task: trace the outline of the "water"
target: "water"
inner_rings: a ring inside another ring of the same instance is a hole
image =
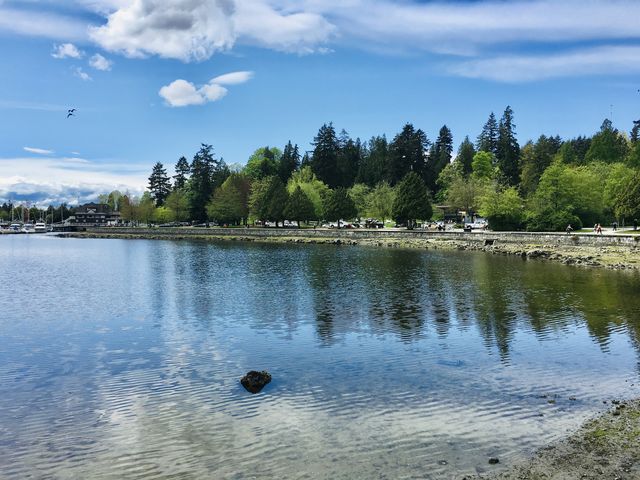
[[[459,478],[464,474],[502,469],[550,441],[560,438],[605,406],[603,399],[639,396],[640,277],[636,274],[583,269],[475,253],[429,252],[315,245],[214,244],[191,242],[62,239],[46,236],[3,236],[0,245],[0,477],[10,479],[169,479],[250,479]],[[258,395],[243,390],[238,379],[249,369],[268,369],[274,380]],[[500,457],[500,466],[488,466],[489,456]]]

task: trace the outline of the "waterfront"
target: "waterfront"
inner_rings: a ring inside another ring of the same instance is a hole
[[[488,457],[499,457],[503,466],[560,437],[600,409],[605,398],[638,396],[639,276],[632,273],[581,269],[472,252],[429,252],[320,245],[274,245],[8,236],[1,239],[2,281],[0,335],[1,378],[0,417],[1,438],[0,463],[7,477],[104,478],[369,478],[440,478],[495,469],[487,464]],[[248,369],[268,369],[275,378],[260,395],[250,396],[237,382]]]

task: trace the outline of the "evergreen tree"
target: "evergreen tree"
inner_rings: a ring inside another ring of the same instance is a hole
[[[350,219],[356,217],[357,213],[356,207],[347,190],[340,187],[329,192],[325,199],[324,207],[326,220],[338,222],[338,228],[340,228],[340,221],[344,219]]]
[[[437,180],[440,173],[445,167],[451,163],[451,158],[453,150],[453,138],[450,130],[445,124],[440,130],[437,138],[431,150],[427,164],[427,170],[426,183],[431,192],[437,193]]]
[[[468,136],[466,136],[463,142],[460,144],[457,155],[456,160],[459,164],[461,168],[463,175],[467,178],[472,172],[472,166],[473,158],[476,152],[475,148],[472,142],[470,141]]]
[[[300,168],[300,155],[298,149],[298,145],[293,146],[290,140],[285,147],[278,165],[278,174],[282,182],[286,184],[286,183],[294,172]]]
[[[521,165],[522,167],[520,188],[525,195],[529,195],[533,193],[537,187],[539,180],[545,169],[551,165],[554,157],[558,152],[562,143],[560,137],[548,137],[542,134],[538,139],[536,143],[529,142],[522,148],[521,155]]]
[[[202,144],[200,150],[195,154],[190,167],[191,175],[189,183],[189,196],[192,221],[203,222],[207,221],[206,205],[210,200],[214,190],[217,186],[221,185],[229,174],[229,170],[222,160],[219,161],[215,159],[212,145]]]
[[[288,195],[284,185],[277,176],[272,176],[253,182],[250,198],[250,206],[251,212],[254,216],[263,221],[275,221],[277,227],[279,222],[284,220],[284,210],[288,199]]]
[[[428,148],[430,144],[425,133],[421,129],[416,130],[412,124],[407,123],[399,134],[395,136],[393,141],[390,146],[389,159],[389,181],[393,185],[401,181],[409,172],[413,172],[424,179],[426,174],[426,160]]]
[[[249,213],[249,204],[250,182],[248,178],[244,175],[239,173],[232,173],[224,182],[221,186],[216,189],[211,200],[207,205],[207,212],[210,218],[220,223],[233,224],[240,224],[242,220],[246,221]]]
[[[637,144],[640,139],[640,120],[636,120],[632,122],[634,125],[630,133],[630,140],[632,144]]]
[[[599,132],[592,137],[591,144],[585,156],[585,162],[590,163],[595,161],[599,161],[607,163],[620,162],[624,160],[628,152],[628,146],[625,138],[618,130],[614,128],[610,120],[605,119],[602,124]]]
[[[414,172],[409,172],[396,187],[396,193],[393,208],[393,216],[398,223],[406,223],[408,229],[414,229],[417,219],[427,220],[430,219],[433,213],[427,188],[423,180]]]
[[[300,228],[300,221],[308,221],[315,218],[315,213],[314,206],[310,199],[303,191],[300,186],[296,186],[295,190],[289,196],[285,206],[284,214],[286,219],[296,221]]]
[[[190,166],[186,158],[183,156],[179,158],[179,159],[175,166],[175,171],[176,175],[173,176],[174,180],[174,189],[184,189],[190,173]]]
[[[345,130],[342,130],[338,139],[339,151],[337,162],[337,166],[340,186],[347,188],[354,184],[362,158],[362,146],[360,140],[353,141]]]
[[[485,151],[496,155],[498,150],[498,138],[499,130],[497,121],[494,113],[492,111],[480,134],[477,139],[476,146],[478,151]]]
[[[312,169],[319,179],[325,183],[331,188],[334,188],[340,184],[338,165],[338,157],[340,149],[335,130],[332,123],[322,125],[317,135],[314,138],[313,144],[314,148],[312,157],[310,161]]]
[[[583,136],[580,136],[574,139],[566,141],[562,143],[558,152],[560,158],[562,162],[567,164],[584,165],[586,154],[591,145],[591,138]]]
[[[152,172],[149,178],[149,184],[148,188],[154,201],[156,206],[162,206],[165,200],[171,191],[171,182],[161,162],[157,162],[154,166]]]
[[[498,166],[508,186],[514,186],[519,183],[520,171],[519,161],[520,153],[520,148],[515,133],[515,125],[513,122],[513,112],[509,105],[507,106],[500,121],[498,131],[498,140],[496,158]]]
[[[363,149],[363,153],[356,181],[356,183],[364,183],[372,187],[389,178],[389,146],[385,135],[373,137],[368,143],[368,147]]]

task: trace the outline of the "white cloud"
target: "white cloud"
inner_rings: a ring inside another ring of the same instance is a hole
[[[195,105],[201,105],[208,102],[214,102],[222,98],[227,95],[228,91],[223,85],[235,85],[247,82],[253,77],[253,72],[247,71],[237,71],[215,77],[206,84],[198,88],[191,82],[181,79],[175,80],[170,84],[161,88],[159,94],[170,107],[181,107]]]
[[[238,41],[249,44],[286,51],[305,53],[313,51],[318,45],[327,41],[334,33],[335,28],[320,14],[278,9],[266,0],[133,0],[109,14],[106,25],[90,28],[90,37],[106,50],[121,52],[130,57],[140,57],[152,55],[189,61],[199,61],[207,59],[217,52],[228,50]]]
[[[246,82],[253,78],[255,72],[247,71],[239,71],[226,74],[224,74],[216,77],[211,80],[211,82],[219,85],[232,85],[241,84]]]
[[[42,155],[50,155],[54,153],[54,151],[46,149],[37,148],[33,147],[23,147],[24,150],[30,153],[32,153]]]
[[[74,69],[74,75],[84,81],[88,81],[92,80],[92,78],[88,73],[84,72],[82,68],[78,67]]]
[[[72,58],[77,59],[82,58],[83,54],[76,46],[71,43],[62,43],[64,44],[54,45],[54,50],[51,56],[57,59]]]
[[[163,98],[164,98],[168,105],[174,107],[180,107],[192,105],[200,105],[206,102],[206,98],[192,83],[182,79],[179,79],[174,81],[170,84],[161,88],[158,94]]]
[[[109,163],[100,163],[78,158],[0,158],[0,202],[12,199],[18,201],[27,200],[41,205],[64,202],[75,204],[79,199],[81,203],[95,199],[100,194],[109,192],[115,189],[122,191],[128,190],[132,193],[138,195],[144,191],[150,166],[144,165]]]
[[[467,61],[450,67],[449,71],[454,74],[471,78],[477,78],[505,82],[522,82],[583,75],[640,74],[640,47],[632,46],[607,46],[542,56],[526,55],[513,55]]]
[[[113,62],[109,60],[103,56],[99,54],[94,54],[89,60],[89,65],[95,69],[102,71],[107,71],[111,70],[112,64]]]

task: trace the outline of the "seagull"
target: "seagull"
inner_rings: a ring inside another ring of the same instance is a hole
[[[71,116],[75,116],[74,113],[77,110],[74,108],[68,110],[67,118],[69,118]]]

